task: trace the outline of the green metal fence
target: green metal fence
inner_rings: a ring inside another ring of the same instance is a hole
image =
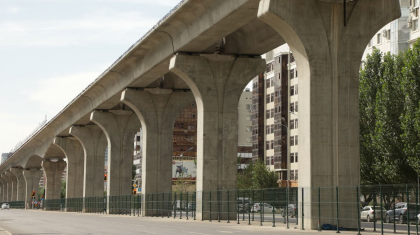
[[[12,209],[25,209],[25,202],[23,201],[16,201],[12,202],[2,202],[0,205],[3,205],[1,204],[5,203],[9,204],[9,208]]]
[[[253,189],[245,190],[227,190],[192,192],[178,192],[158,193],[143,195],[132,195],[44,200],[42,207],[46,210],[76,212],[158,217],[178,219],[212,221],[242,224],[251,224],[269,226],[284,226],[288,228],[296,227],[300,229],[337,230],[353,230],[359,233],[366,231],[370,232],[418,234],[420,218],[419,190],[417,185],[374,185],[376,186],[293,188]],[[17,209],[24,209],[24,202],[9,202],[10,208]]]

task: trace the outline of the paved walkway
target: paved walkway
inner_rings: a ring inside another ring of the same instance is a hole
[[[272,234],[276,233],[301,235],[318,233],[320,232],[307,230],[303,231],[291,226],[291,229],[287,229],[283,224],[279,224],[273,229],[271,222],[266,222],[261,226],[255,222],[250,226],[244,221],[238,226],[234,220],[229,224],[224,221],[219,223],[216,221],[211,222],[207,221],[195,221],[176,218],[136,217],[124,216],[78,213],[49,212],[43,211],[21,210],[4,210],[0,212],[0,235],[7,235],[11,234],[15,235],[44,234],[144,234],[168,234],[172,235],[183,234],[202,234],[200,235],[212,234]],[[334,235],[336,231],[323,231],[322,234]],[[357,232],[342,232],[341,234],[357,235]],[[367,232],[362,232],[363,235],[368,234]]]

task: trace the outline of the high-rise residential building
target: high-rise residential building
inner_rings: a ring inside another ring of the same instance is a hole
[[[296,64],[287,44],[285,44],[269,52],[264,55],[267,62],[267,68],[265,73],[255,78],[252,83],[253,91],[253,108],[252,112],[253,126],[253,159],[263,160],[269,170],[275,171],[281,186],[286,186],[289,178],[290,186],[297,186],[298,178],[298,74]],[[287,142],[289,137],[290,144],[290,153],[288,153]],[[287,136],[290,129],[290,137]]]
[[[238,171],[245,169],[246,167],[252,159],[252,128],[253,130],[252,123],[252,105],[253,95],[250,89],[246,88],[243,92],[240,98],[238,106],[238,157],[241,159],[238,163]]]
[[[369,53],[370,55],[375,48],[385,53],[389,52],[395,55],[413,46],[414,43],[418,40],[420,36],[419,23],[419,4],[420,0],[400,0],[401,10],[402,16],[386,25],[374,35],[374,37],[370,40],[368,45],[363,56],[363,61]]]

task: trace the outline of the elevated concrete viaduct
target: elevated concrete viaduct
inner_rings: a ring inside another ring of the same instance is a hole
[[[170,132],[179,109],[193,97],[198,106],[197,190],[236,189],[236,183],[237,107],[241,91],[252,78],[263,72],[265,65],[261,55],[287,42],[291,47],[299,68],[300,107],[299,150],[300,186],[309,188],[359,185],[358,71],[363,51],[369,40],[383,25],[400,16],[399,0],[346,0],[346,8],[341,0],[185,0],[164,19],[124,54],[117,61],[9,158],[0,168],[2,188],[9,201],[13,198],[13,178],[10,168],[24,168],[24,177],[42,166],[47,176],[47,199],[59,198],[59,184],[62,172],[67,165],[69,170],[68,183],[83,177],[83,190],[76,186],[80,181],[68,186],[68,195],[99,195],[102,188],[99,181],[104,147],[108,145],[109,153],[108,195],[130,194],[131,164],[132,138],[141,125],[144,129],[143,170],[144,194],[169,190],[169,154],[172,147]],[[306,225],[312,229],[317,228],[316,209],[305,203]],[[210,218],[215,216],[200,212],[201,194],[197,193],[197,217]],[[355,220],[344,220],[342,227],[355,227]],[[310,201],[314,194],[309,192],[305,194],[305,201]],[[331,218],[335,217],[334,210],[328,210],[330,214],[323,216]],[[332,200],[335,192],[331,192],[324,200]],[[356,216],[354,210],[348,214],[350,219]],[[26,201],[30,190],[27,182],[26,191]],[[346,202],[345,197],[340,197],[341,202]],[[192,91],[183,93],[176,90]]]

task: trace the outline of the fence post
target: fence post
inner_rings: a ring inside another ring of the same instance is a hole
[[[260,226],[264,225],[262,223],[263,220],[261,219],[263,219],[261,207],[263,206],[263,202],[262,204],[260,200],[259,206],[260,208]],[[263,197],[263,192],[261,189],[260,194],[261,197],[260,198],[261,201]]]
[[[301,207],[302,215],[302,220],[301,218],[302,222],[302,230],[306,230],[304,228],[304,189],[302,186],[302,209]]]
[[[318,231],[321,231],[321,191],[319,186],[318,189]]]
[[[187,196],[186,203],[186,220],[189,220],[188,216],[189,210],[189,195],[187,191],[186,193],[186,198]]]
[[[361,225],[360,222],[361,221],[360,214],[360,207],[359,186],[356,186],[356,195],[357,209],[358,219],[357,223],[358,229],[358,235],[361,235],[360,230]]]
[[[227,223],[230,223],[230,203],[229,190],[227,190],[227,203],[228,215],[228,219]]]
[[[221,198],[220,194],[221,196],[221,191],[219,190],[218,189],[217,193],[218,213],[218,222],[220,222],[221,212]]]
[[[180,197],[180,210],[179,208],[180,212],[180,219],[182,219],[182,211],[183,205],[182,207],[183,203],[182,205],[183,201],[182,199],[183,193],[181,190]]]
[[[249,198],[248,201],[248,223],[249,221],[248,225],[251,225],[250,221],[251,219],[251,213],[250,215],[251,211],[251,206],[250,208],[251,202],[251,190],[249,190],[248,193]]]
[[[286,219],[287,229],[289,229],[289,188],[286,188],[286,207],[285,205],[286,212],[286,216],[287,214]]]
[[[407,234],[410,235],[410,206],[409,208],[410,199],[408,187],[408,185],[406,185],[406,189],[407,201]],[[417,205],[416,206],[417,208]]]
[[[211,197],[212,199],[211,193],[211,189],[209,192],[209,222],[212,222],[212,218],[211,205]]]
[[[396,233],[396,228],[395,213],[395,204],[396,206],[395,201],[396,194],[397,193],[393,192],[393,221],[394,233]]]
[[[237,224],[240,224],[239,219],[239,215],[240,217],[239,212],[239,199],[238,201],[239,195],[239,191],[237,188],[236,193],[236,197],[235,197],[237,208]]]
[[[376,191],[374,188],[374,208],[376,208],[377,204],[377,198]],[[376,232],[376,213],[374,213],[374,230],[372,231]]]
[[[383,221],[382,216],[383,218],[382,212],[383,202],[382,191],[382,187],[380,184],[380,199],[381,215],[381,233],[382,235],[384,234],[383,227]]]
[[[416,212],[416,213],[414,214],[419,215],[418,206],[419,208],[419,202],[418,200],[419,196],[418,187],[416,187]],[[418,235],[419,233],[419,222],[420,218],[416,218],[416,234]]]
[[[176,218],[177,204],[177,194],[175,191],[175,195],[174,199],[175,199],[173,204],[174,208],[174,220]]]
[[[288,214],[287,196],[287,188],[285,188],[284,193],[284,203],[285,203],[283,211],[283,216],[284,220],[283,224],[286,224],[286,222]],[[287,211],[284,211],[285,210]]]
[[[254,191],[255,190],[251,189],[252,199],[252,221],[254,221],[254,214],[255,212],[253,208],[254,208],[255,201],[254,196]]]
[[[337,219],[337,232],[335,233],[340,233],[339,228],[339,194],[338,196],[339,190],[337,185],[336,188],[336,203]]]

